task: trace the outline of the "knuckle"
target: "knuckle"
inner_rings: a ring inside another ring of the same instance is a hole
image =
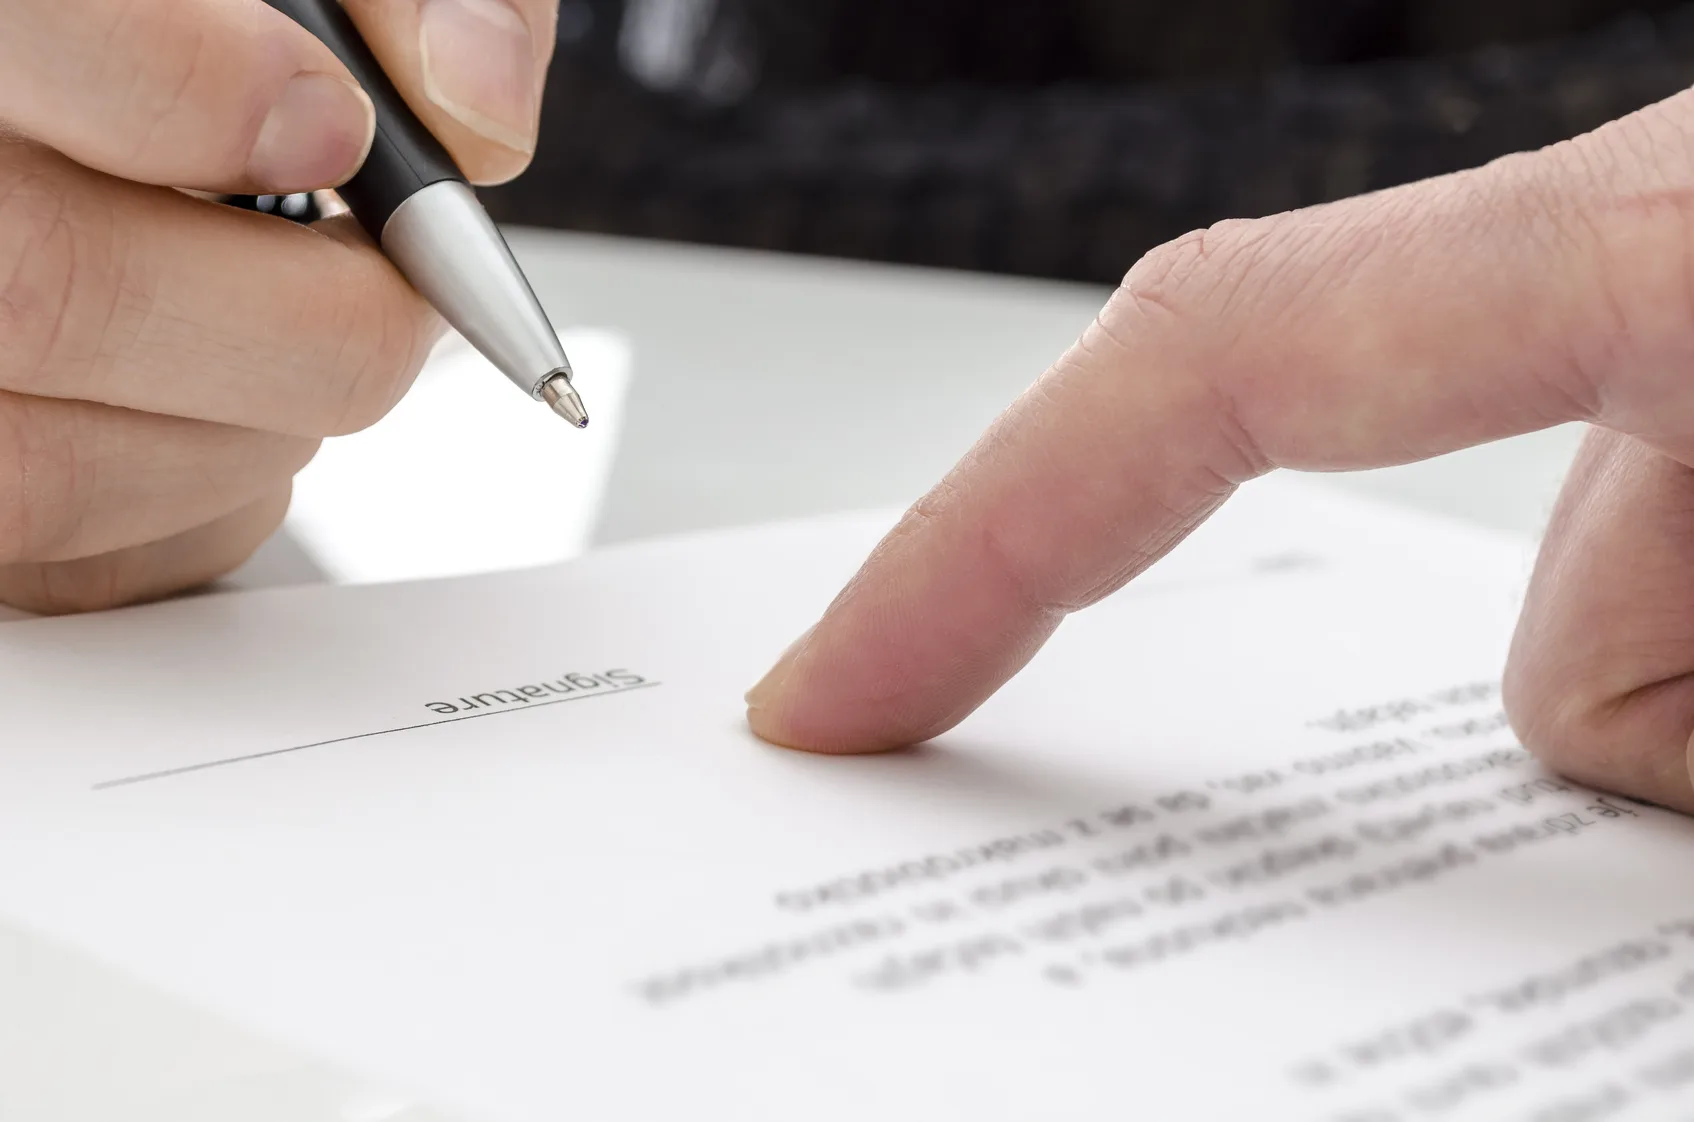
[[[1295,319],[1309,315],[1358,263],[1358,254],[1368,249],[1371,239],[1361,235],[1371,215],[1330,205],[1303,212],[1297,222],[1284,216],[1228,220],[1188,234],[1149,252],[1126,275],[1106,307],[1105,321],[1132,326],[1138,335],[1191,360],[1203,358],[1222,376],[1238,365],[1233,360],[1287,330]]]
[[[1204,413],[1214,419],[1207,455],[1200,457],[1201,491],[1209,497],[1223,496],[1240,483],[1269,471],[1275,462],[1255,433],[1258,415],[1243,366],[1231,357],[1241,351],[1232,347],[1228,330],[1247,289],[1264,287],[1258,276],[1263,262],[1276,259],[1285,249],[1285,240],[1273,220],[1231,220],[1188,234],[1151,252],[1129,272],[1094,327],[1122,353],[1130,348],[1130,337],[1173,353]]]
[[[1193,231],[1146,253],[1126,274],[1112,300],[1151,318],[1165,317],[1187,319],[1210,313],[1212,303],[1227,286],[1245,248],[1255,241],[1262,222],[1232,219]]]

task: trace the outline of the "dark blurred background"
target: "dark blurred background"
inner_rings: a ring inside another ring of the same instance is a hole
[[[537,163],[523,179],[484,195],[500,221],[597,232],[1111,283],[1150,246],[1221,218],[1271,213],[1458,169],[1574,135],[1694,83],[1694,3],[1654,0],[565,0]]]

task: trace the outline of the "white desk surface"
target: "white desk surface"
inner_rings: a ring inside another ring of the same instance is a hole
[[[518,230],[511,240],[559,328],[619,329],[631,344],[632,371],[622,430],[596,535],[599,542],[829,511],[906,503],[930,486],[1000,410],[1079,334],[1107,295],[1099,288]],[[356,1082],[165,1001],[21,932],[0,929],[0,992],[9,1008],[0,1022],[0,1115],[50,1122],[198,1122],[239,1116],[257,1122],[419,1122],[436,1116],[360,1090]],[[1541,524],[1579,433],[1564,429],[1403,468],[1332,479],[1333,484],[1531,534]],[[298,552],[279,540],[256,565],[282,579],[303,579]]]
[[[596,540],[601,542],[849,508],[903,504],[925,491],[1004,407],[1080,334],[1109,294],[1099,287],[534,231],[515,231],[513,246],[559,325],[618,328],[632,340],[634,374],[619,448]],[[1537,532],[1581,434],[1573,426],[1402,468],[1327,478],[1343,487],[1525,533]]]

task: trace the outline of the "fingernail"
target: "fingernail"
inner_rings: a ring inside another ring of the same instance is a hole
[[[248,175],[256,186],[278,194],[301,192],[340,185],[361,166],[374,136],[374,110],[364,90],[340,78],[320,73],[296,74],[272,106],[260,130],[248,162]]]
[[[448,114],[486,139],[525,154],[533,153],[539,124],[539,99],[535,45],[528,24],[506,0],[425,0],[421,20],[421,55],[425,95]]]
[[[788,647],[765,676],[746,693],[744,699],[749,711],[757,711],[767,709],[781,690],[792,670],[800,652],[812,633],[808,631]]]

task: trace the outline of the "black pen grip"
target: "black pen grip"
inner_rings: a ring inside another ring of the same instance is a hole
[[[387,222],[400,205],[423,188],[449,179],[464,182],[463,174],[442,145],[410,109],[369,48],[338,0],[265,0],[271,6],[292,18],[331,48],[370,97],[375,109],[376,131],[371,151],[360,171],[337,191],[362,225],[379,244]]]

